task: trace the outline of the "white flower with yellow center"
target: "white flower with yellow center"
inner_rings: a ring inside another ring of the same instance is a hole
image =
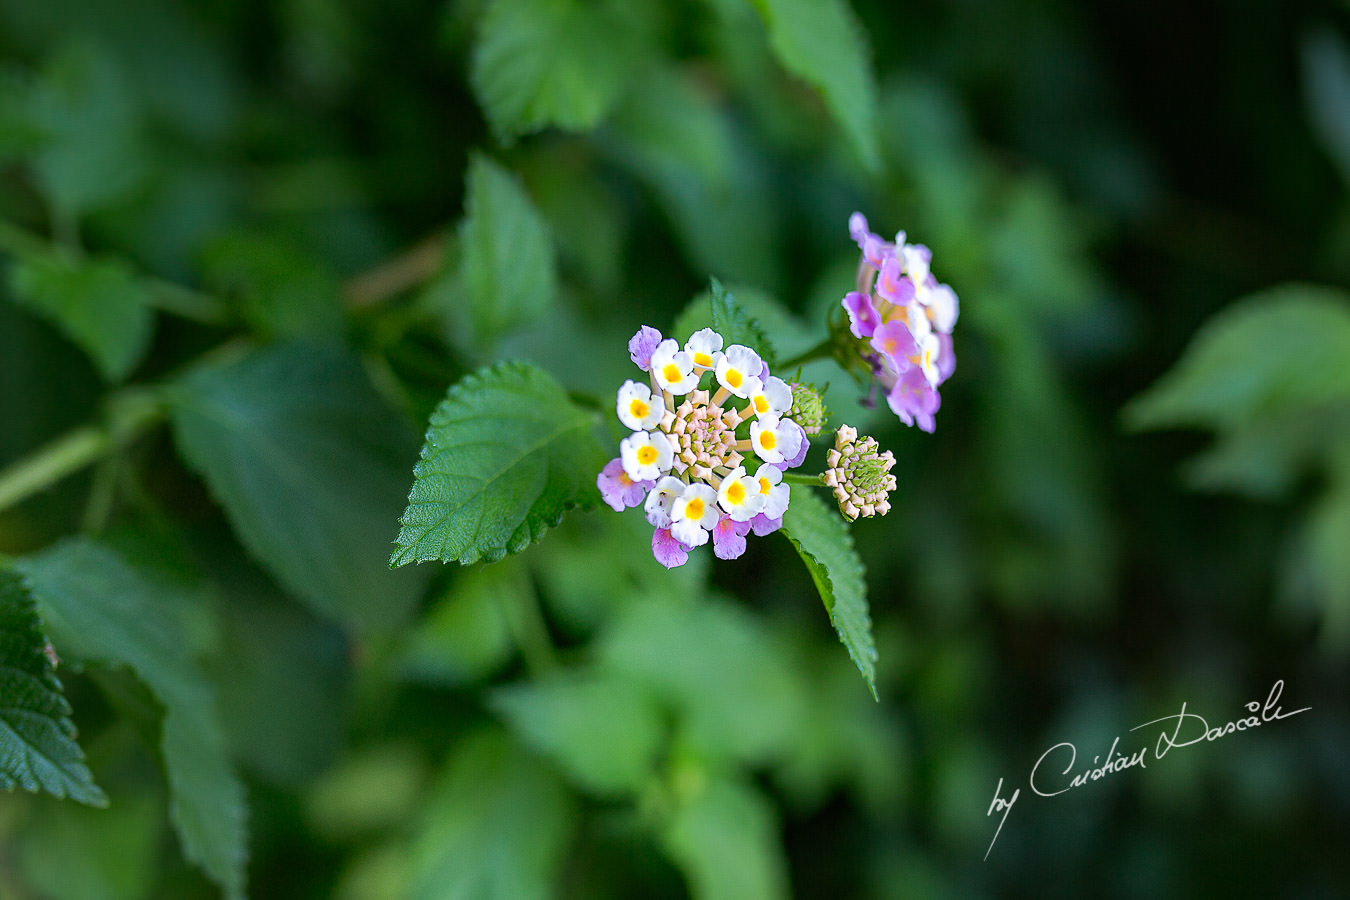
[[[716,363],[715,374],[720,385],[731,394],[745,400],[763,388],[759,375],[763,368],[763,361],[753,349],[737,344],[729,347],[722,358]]]
[[[651,388],[647,385],[629,380],[619,389],[617,400],[617,416],[623,424],[633,430],[649,430],[655,428],[665,412],[664,399],[659,395],[653,395]]]
[[[903,263],[905,272],[915,284],[918,296],[925,297],[928,291],[928,280],[930,272],[930,263],[924,252],[914,245],[904,245],[899,251]]]
[[[780,518],[788,508],[790,499],[790,486],[782,482],[782,470],[773,465],[762,464],[755,474],[755,483],[760,494],[764,499],[764,504],[760,512],[770,519]]]
[[[700,546],[709,540],[709,532],[717,523],[719,517],[717,492],[705,484],[696,482],[687,485],[681,495],[675,499],[671,509],[672,524],[670,528],[672,536],[686,545],[692,547]]]
[[[694,333],[685,345],[685,351],[689,353],[697,370],[701,371],[714,369],[722,357],[723,337],[711,328],[704,328]]]
[[[940,352],[940,345],[937,335],[931,332],[918,342],[919,348],[918,363],[930,385],[936,386],[939,380],[938,359]]]
[[[930,290],[926,298],[928,317],[937,331],[946,334],[951,334],[957,321],[959,310],[958,300],[954,291],[947,284],[940,284]]]
[[[625,474],[634,481],[652,481],[671,469],[673,462],[673,447],[664,433],[660,432],[636,431],[620,443],[621,458]]]
[[[757,418],[750,426],[750,439],[753,450],[763,461],[770,463],[781,463],[795,456],[799,451],[802,438],[802,432],[789,422],[772,415],[765,415]]]
[[[686,351],[680,350],[677,342],[673,339],[666,339],[660,343],[652,353],[650,371],[659,386],[675,395],[682,395],[697,387],[699,378],[695,372],[692,356]]]
[[[668,475],[661,478],[649,493],[644,503],[644,510],[648,523],[657,528],[668,528],[672,524],[671,511],[674,502],[683,492],[686,486],[684,482],[673,476]]]
[[[769,415],[782,416],[792,407],[792,391],[786,382],[775,376],[770,376],[759,392],[753,393],[750,397],[751,402],[750,411],[757,416]]]
[[[759,492],[759,487],[755,479],[746,475],[744,467],[740,466],[723,478],[718,490],[718,503],[731,519],[737,522],[747,522],[762,510],[767,497]]]

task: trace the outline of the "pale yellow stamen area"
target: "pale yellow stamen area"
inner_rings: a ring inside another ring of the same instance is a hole
[[[767,477],[760,477],[759,479],[760,493],[766,495],[770,493],[772,488],[772,485]]]
[[[893,338],[888,338],[883,341],[883,347],[887,353],[894,353],[897,348],[898,344],[897,340]]]
[[[726,383],[733,388],[740,388],[743,382],[743,375],[737,369],[727,369],[725,376]]]
[[[662,370],[662,374],[667,382],[679,382],[682,378],[682,374],[678,366],[673,363],[667,363]]]
[[[705,367],[712,367],[712,358],[708,353],[696,352],[693,356],[695,364]]]
[[[726,495],[729,502],[735,505],[739,505],[744,502],[746,494],[745,488],[739,481],[731,485],[728,489]]]
[[[776,444],[776,437],[774,432],[766,430],[760,432],[759,438],[761,446],[767,450],[771,450],[775,448]]]
[[[766,397],[763,395],[758,395],[753,400],[754,409],[758,413],[766,413],[769,409],[769,404]]]
[[[630,404],[630,411],[635,418],[642,419],[646,417],[650,412],[650,406],[645,402],[638,398],[634,398]]]
[[[634,483],[625,472],[621,471],[618,476],[621,485],[625,487],[632,486]]]
[[[686,506],[686,518],[693,520],[698,520],[702,518],[705,510],[705,506],[703,500],[697,497],[690,500]]]
[[[636,457],[640,465],[650,465],[656,462],[658,458],[658,451],[654,446],[646,445],[641,447],[637,450]]]

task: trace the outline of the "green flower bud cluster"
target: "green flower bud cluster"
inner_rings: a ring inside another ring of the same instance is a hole
[[[889,510],[889,493],[896,488],[896,479],[890,472],[895,462],[891,451],[879,453],[877,441],[869,436],[859,440],[855,429],[846,425],[837,429],[835,446],[827,455],[828,468],[822,479],[825,485],[832,488],[842,514],[850,521],[863,517],[886,514]]]
[[[794,383],[790,384],[792,400],[791,406],[787,415],[801,426],[807,435],[817,435],[828,419],[828,413],[821,395],[813,385]]]

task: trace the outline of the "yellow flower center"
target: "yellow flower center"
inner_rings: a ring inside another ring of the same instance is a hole
[[[693,357],[695,364],[705,367],[711,367],[712,363],[712,359],[709,354],[701,352],[696,352]]]
[[[767,412],[769,408],[769,404],[766,397],[763,395],[757,395],[753,401],[753,405],[756,412],[761,414]]]
[[[739,505],[743,503],[746,495],[746,491],[742,483],[738,481],[730,486],[726,492],[727,500],[734,505]]]
[[[732,388],[739,388],[743,382],[743,375],[738,370],[729,368],[726,372],[725,379],[728,384]]]
[[[630,404],[630,411],[635,418],[642,419],[646,417],[650,411],[650,405],[640,399],[634,398]]]
[[[771,492],[772,485],[767,477],[760,477],[759,479],[760,493],[766,495]]]
[[[658,451],[653,445],[644,445],[637,450],[636,456],[640,465],[649,465],[655,463],[658,457]]]
[[[760,432],[760,443],[763,448],[767,450],[771,450],[775,448],[776,444],[776,437],[774,432],[769,430],[764,430]]]
[[[682,380],[682,374],[678,366],[673,363],[667,363],[662,370],[662,374],[667,382],[678,382]]]
[[[705,510],[705,505],[702,499],[697,497],[690,500],[686,506],[686,518],[693,520],[698,520],[702,518]]]

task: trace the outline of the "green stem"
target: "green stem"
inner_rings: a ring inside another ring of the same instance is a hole
[[[782,480],[784,483],[818,487],[824,487],[821,475],[806,475],[794,473],[783,473]]]
[[[833,355],[834,339],[832,335],[813,347],[787,360],[779,361],[775,367],[779,371],[785,372],[818,359],[828,358]]]

